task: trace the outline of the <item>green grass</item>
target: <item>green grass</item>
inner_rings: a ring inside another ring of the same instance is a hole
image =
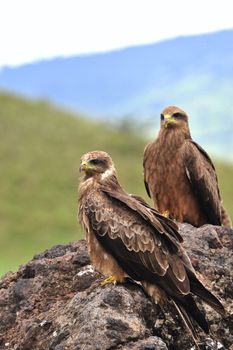
[[[16,270],[19,265],[27,261],[35,254],[56,244],[65,243],[82,238],[82,233],[76,221],[77,203],[77,192],[79,176],[78,170],[81,155],[88,151],[98,149],[107,151],[112,157],[118,170],[119,179],[125,189],[129,192],[138,194],[146,198],[143,184],[142,171],[142,155],[146,141],[130,132],[126,133],[118,131],[103,123],[91,121],[81,116],[75,116],[70,113],[59,110],[45,102],[32,102],[2,93],[0,97],[0,160],[1,166],[0,179],[1,183],[0,190],[0,274],[12,270]],[[233,217],[233,167],[226,165],[218,165],[219,179],[225,204]]]

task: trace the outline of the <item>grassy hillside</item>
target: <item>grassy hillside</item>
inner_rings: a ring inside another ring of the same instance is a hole
[[[1,142],[0,151],[1,170],[0,175],[0,242],[1,246],[0,269],[0,274],[18,267],[18,265],[30,259],[32,255],[55,244],[64,243],[81,238],[82,234],[76,222],[77,200],[77,191],[79,175],[78,171],[80,156],[85,152],[96,149],[105,150],[111,154],[117,167],[120,181],[127,190],[146,197],[142,179],[142,154],[145,141],[134,135],[116,131],[106,125],[88,120],[80,116],[76,117],[69,113],[58,110],[45,102],[31,102],[4,94],[0,94],[0,138]],[[233,168],[227,165],[218,166],[221,187],[226,205],[230,210],[233,217],[233,207],[232,203],[233,193]]]

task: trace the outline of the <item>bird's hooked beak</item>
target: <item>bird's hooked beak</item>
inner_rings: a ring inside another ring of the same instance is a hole
[[[169,125],[176,124],[177,124],[177,122],[173,116],[169,114],[165,114],[164,116],[163,123],[165,127],[165,128],[169,126]]]
[[[89,163],[85,161],[82,161],[79,169],[80,172],[89,170],[91,168]]]

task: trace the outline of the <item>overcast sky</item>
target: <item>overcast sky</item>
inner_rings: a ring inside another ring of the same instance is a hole
[[[110,50],[137,44],[148,43],[182,35],[202,33],[224,29],[233,28],[232,5],[232,0],[169,0],[87,0],[0,0],[0,66],[20,64],[40,59],[61,56]]]

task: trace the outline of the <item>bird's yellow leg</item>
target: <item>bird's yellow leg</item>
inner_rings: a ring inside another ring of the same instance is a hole
[[[115,277],[111,275],[111,276],[108,277],[101,282],[102,287],[103,286],[107,284],[114,283],[112,284],[116,285],[117,281]]]
[[[164,217],[169,218],[169,211],[167,210],[165,210],[162,214]]]

